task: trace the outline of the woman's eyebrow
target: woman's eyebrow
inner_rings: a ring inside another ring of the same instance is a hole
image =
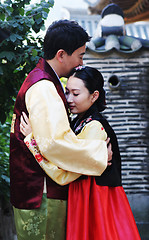
[[[74,88],[70,90],[74,91],[76,90],[80,91],[80,89],[78,88]],[[66,86],[65,89],[69,91],[69,90]]]

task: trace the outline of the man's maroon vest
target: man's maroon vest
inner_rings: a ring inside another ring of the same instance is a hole
[[[67,105],[64,93],[61,85],[56,75],[52,69],[49,65],[44,59],[40,59],[38,64],[30,73],[23,83],[17,96],[15,105],[14,110],[14,116],[10,138],[10,198],[12,205],[17,208],[24,209],[32,209],[39,208],[41,204],[43,192],[44,181],[44,177],[46,177],[47,189],[47,197],[55,199],[67,199],[68,186],[61,186],[57,184],[48,177],[47,176],[38,164],[35,159],[26,146],[23,141],[24,137],[20,131],[20,117],[23,111],[28,115],[25,103],[25,94],[28,89],[34,84],[39,81],[43,79],[49,80],[53,82],[56,88],[58,93],[62,99],[67,111]]]

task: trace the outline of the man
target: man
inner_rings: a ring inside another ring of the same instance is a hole
[[[20,131],[20,117],[23,111],[28,115],[30,120],[34,137],[43,156],[58,167],[71,172],[89,175],[99,175],[106,169],[108,156],[106,143],[103,141],[92,141],[78,140],[70,128],[67,113],[67,105],[62,86],[60,82],[59,78],[63,76],[67,76],[73,68],[83,64],[83,56],[85,53],[85,44],[91,39],[82,27],[73,21],[61,20],[54,23],[48,28],[44,41],[44,59],[41,59],[35,68],[30,73],[22,85],[17,97],[15,105],[11,130],[10,147],[10,190],[11,202],[14,207],[14,211],[18,240],[33,239],[56,239],[58,240],[65,239],[66,199],[67,201],[67,186],[60,186],[53,181],[45,173],[38,164],[23,142],[24,138]]]

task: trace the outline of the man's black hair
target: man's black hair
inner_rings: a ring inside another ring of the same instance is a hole
[[[44,54],[44,58],[47,60],[53,59],[59,49],[62,49],[67,52],[68,55],[70,55],[77,49],[81,47],[87,42],[89,42],[91,38],[87,33],[78,23],[74,21],[64,20],[58,20],[60,21],[56,21],[51,24],[48,29],[44,39],[44,48],[43,46]]]

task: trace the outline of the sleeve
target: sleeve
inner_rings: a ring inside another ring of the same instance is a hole
[[[79,139],[95,139],[104,140],[104,142],[107,138],[107,134],[103,126],[99,121],[95,120],[92,121],[86,124],[82,130],[77,136]]]
[[[107,161],[108,157],[107,148],[106,142],[101,140],[77,139],[77,136],[73,132],[70,127],[66,111],[63,102],[58,94],[56,89],[53,83],[47,80],[42,80],[32,86],[27,92],[25,97],[26,105],[28,111],[34,137],[41,153],[46,159],[54,164],[60,168],[72,172],[88,175],[94,175],[96,176],[101,175],[107,166]]]
[[[64,185],[68,184],[73,181],[80,177],[82,175],[80,174],[71,172],[61,169],[51,162],[46,159],[41,155],[37,144],[34,138],[32,133],[28,135],[27,135],[24,141],[26,145],[33,155],[38,163],[41,167],[46,173],[50,178],[58,184],[60,185]]]

